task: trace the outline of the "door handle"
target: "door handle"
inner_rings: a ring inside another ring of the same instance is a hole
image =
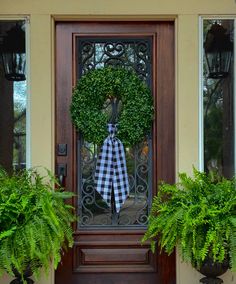
[[[64,182],[65,178],[67,175],[67,164],[58,164],[57,167],[57,173],[58,179],[60,186],[64,187],[62,186],[64,186]]]

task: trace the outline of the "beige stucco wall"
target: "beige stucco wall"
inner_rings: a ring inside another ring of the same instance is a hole
[[[43,0],[39,1],[35,0],[10,0],[12,1],[0,0],[0,14],[32,14],[44,15],[48,14],[59,15],[73,15],[77,17],[77,15],[87,15],[91,16],[96,15],[154,15],[154,17],[161,15],[198,14],[234,14],[236,9],[234,0],[177,0],[149,0],[145,1],[141,0],[130,1],[122,0],[118,1],[100,0],[70,0],[66,1],[62,0]]]
[[[31,161],[32,165],[42,165],[52,169],[54,165],[54,60],[54,19],[124,19],[128,20],[176,18],[176,147],[176,167],[177,171],[191,172],[192,165],[198,166],[198,135],[198,106],[199,84],[199,15],[236,15],[236,5],[235,0],[134,0],[129,1],[125,0],[114,1],[108,0],[25,0],[0,0],[0,18],[25,16],[29,16],[30,21],[29,28],[29,67],[30,105]],[[200,274],[177,258],[177,284],[195,284],[199,283]],[[54,283],[52,271],[48,278],[43,277],[38,283],[43,284],[50,284]],[[227,273],[223,278],[225,284],[236,283],[231,273]],[[8,283],[9,279],[5,277],[0,280],[0,284]]]

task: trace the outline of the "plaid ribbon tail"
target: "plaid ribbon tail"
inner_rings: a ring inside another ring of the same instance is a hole
[[[95,173],[95,181],[96,189],[100,194],[109,207],[111,207],[111,201],[112,189],[114,193],[114,198],[116,210],[118,214],[129,193],[129,184],[126,163],[124,147],[122,143],[115,135],[117,129],[116,125],[108,124],[109,135],[104,141],[99,154],[97,161]]]

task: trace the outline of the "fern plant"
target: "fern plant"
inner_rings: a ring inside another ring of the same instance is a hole
[[[179,174],[180,182],[173,185],[162,183],[159,188],[158,195],[154,198],[152,208],[150,215],[148,228],[144,236],[143,241],[150,240],[153,252],[157,243],[161,249],[170,254],[173,252],[175,247],[178,247],[184,261],[190,262],[195,268],[200,268],[202,264],[207,258],[211,258],[215,262],[223,263],[224,260],[229,258],[231,270],[236,271],[236,179],[229,180],[215,175],[203,173],[194,169],[194,174],[192,178],[183,173]]]
[[[63,191],[51,173],[47,170],[47,175],[43,176],[39,175],[35,169],[25,170],[9,176],[4,170],[0,169],[0,272],[5,271],[12,275],[15,268],[22,276],[29,265],[35,276],[39,275],[39,271],[42,267],[48,270],[53,260],[55,269],[61,258],[61,252],[67,245],[71,247],[73,243],[71,223],[75,219],[73,213],[73,209],[70,205],[65,203],[65,199],[72,197],[72,193]],[[53,188],[57,183],[57,189]]]

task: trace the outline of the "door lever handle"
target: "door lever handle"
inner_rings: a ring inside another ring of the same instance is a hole
[[[64,180],[67,175],[67,164],[58,164],[57,167],[57,173],[58,179],[60,186],[62,186],[63,188],[64,184]]]

